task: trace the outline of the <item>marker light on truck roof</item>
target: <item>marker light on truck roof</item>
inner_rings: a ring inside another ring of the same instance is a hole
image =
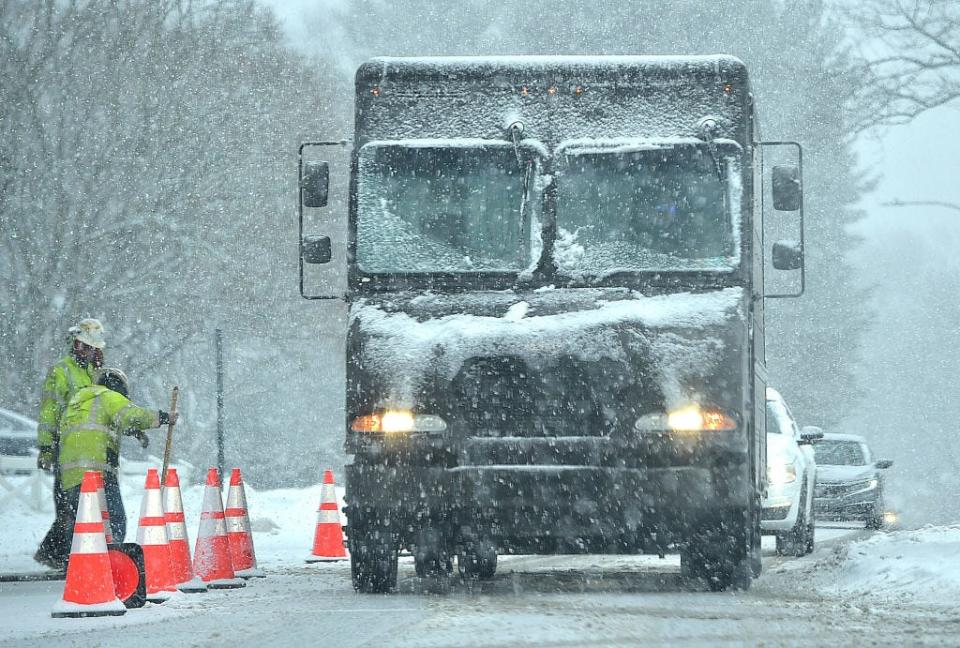
[[[691,405],[666,413],[657,413],[641,416],[635,423],[634,427],[639,432],[654,432],[675,431],[682,432],[705,431],[730,431],[736,429],[736,421],[722,410],[714,407],[702,407],[698,405]]]
[[[351,430],[355,432],[361,432],[391,434],[419,432],[443,432],[448,428],[445,422],[440,416],[425,414],[415,414],[409,410],[387,410],[383,412],[355,417],[351,424]]]

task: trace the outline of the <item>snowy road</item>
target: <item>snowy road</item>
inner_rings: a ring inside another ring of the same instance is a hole
[[[492,648],[521,646],[794,645],[858,645],[869,641],[881,645],[958,645],[958,616],[895,605],[875,606],[835,597],[825,598],[796,590],[795,566],[827,557],[839,546],[866,534],[859,529],[820,529],[820,546],[813,556],[797,559],[776,558],[765,542],[765,573],[748,593],[716,594],[697,591],[681,581],[676,557],[521,556],[504,559],[495,581],[471,588],[458,582],[425,587],[415,576],[408,558],[402,564],[398,594],[386,596],[361,596],[351,590],[348,564],[275,567],[267,580],[252,582],[246,590],[177,597],[163,605],[132,611],[120,619],[50,620],[49,608],[62,592],[62,582],[0,584],[0,645],[34,646],[39,638],[50,646],[134,645],[138,646],[316,644],[339,648],[358,646],[463,646]]]

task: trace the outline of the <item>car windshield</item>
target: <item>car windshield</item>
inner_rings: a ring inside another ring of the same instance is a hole
[[[739,228],[740,192],[738,155],[713,153],[705,144],[676,145],[601,148],[571,146],[559,157],[557,177],[557,237],[554,259],[560,273],[572,276],[603,276],[618,272],[647,271],[731,270],[739,261]]]
[[[767,433],[783,434],[792,434],[791,416],[785,406],[781,401],[772,399],[766,401],[766,429]]]
[[[835,465],[862,466],[866,464],[864,453],[860,443],[853,441],[822,440],[813,445],[817,464],[824,465]]]
[[[530,150],[523,148],[520,162],[512,144],[479,141],[448,145],[414,146],[401,143],[373,143],[365,145],[360,152],[357,191],[356,262],[363,271],[371,273],[420,272],[518,272],[530,265],[533,248],[531,240],[531,217],[524,203],[524,188],[530,189],[535,162]]]

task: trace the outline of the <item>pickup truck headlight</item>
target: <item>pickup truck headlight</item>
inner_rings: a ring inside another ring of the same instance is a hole
[[[439,416],[427,414],[415,414],[409,410],[387,410],[382,412],[355,417],[351,423],[351,431],[358,432],[392,434],[415,433],[419,432],[428,433],[437,433],[446,431],[447,427],[446,422]]]
[[[780,463],[768,465],[767,472],[767,479],[769,484],[774,485],[781,485],[794,482],[797,478],[796,464],[792,462],[790,463]]]
[[[696,405],[692,405],[665,413],[656,413],[643,415],[634,424],[635,430],[642,433],[669,431],[691,432],[700,431],[731,431],[736,429],[736,421],[724,411],[715,407],[703,407]]]

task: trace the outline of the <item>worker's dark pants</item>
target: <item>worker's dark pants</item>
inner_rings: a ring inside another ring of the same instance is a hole
[[[65,491],[60,490],[59,475],[55,482],[55,496],[59,491],[60,497],[55,497],[56,519],[40,545],[38,556],[45,556],[54,561],[65,564],[69,558],[80,492],[80,485]],[[126,529],[126,515],[120,492],[116,473],[104,473],[104,489],[107,506],[110,516],[111,528],[114,542],[119,543],[124,541]]]

